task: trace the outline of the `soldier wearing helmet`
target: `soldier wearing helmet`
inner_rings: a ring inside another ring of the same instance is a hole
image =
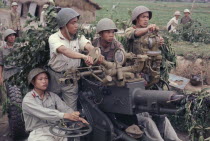
[[[95,48],[92,46],[90,41],[86,39],[83,35],[79,37],[77,37],[78,24],[78,20],[80,16],[76,11],[70,8],[62,8],[58,13],[56,19],[60,30],[49,37],[50,57],[49,63],[48,64],[50,69],[49,70],[50,75],[51,73],[51,78],[52,80],[50,84],[50,90],[58,94],[62,94],[62,97],[68,106],[75,110],[77,109],[77,102],[78,94],[77,96],[78,89],[78,85],[69,84],[63,85],[62,86],[59,82],[59,78],[63,77],[65,71],[70,69],[74,69],[80,66],[81,59],[83,59],[87,65],[91,65],[93,64],[93,60],[90,56],[83,54],[80,53],[80,51],[85,50],[89,51]]]
[[[19,69],[14,65],[6,65],[5,63],[5,59],[10,53],[14,51],[14,50],[13,46],[14,48],[15,40],[17,35],[15,31],[11,29],[6,29],[8,30],[5,30],[4,34],[3,34],[5,42],[0,49],[0,82],[1,86],[3,84],[3,80],[7,80],[8,79],[13,75],[18,72]]]
[[[43,11],[41,12],[40,19],[40,23],[44,28],[46,25],[46,9],[47,9],[49,5],[48,4],[44,4],[43,7]]]
[[[62,119],[66,119],[74,121],[80,121],[87,124],[89,123],[84,119],[78,116],[81,114],[77,111],[75,111],[64,103],[57,94],[47,91],[48,84],[50,79],[48,72],[41,68],[36,68],[32,70],[31,70],[28,75],[28,82],[29,86],[32,90],[26,94],[23,100],[22,104],[22,108],[25,124],[26,131],[29,131],[30,133],[28,140],[29,141],[41,140],[46,141],[67,141],[67,138],[60,137],[52,135],[49,130],[50,124],[54,123]]]
[[[176,11],[174,14],[174,16],[167,24],[167,30],[170,32],[174,32],[175,34],[176,30],[176,29],[179,23],[178,20],[181,14],[180,11]]]
[[[181,24],[185,24],[193,22],[192,21],[192,20],[190,16],[190,10],[189,9],[185,9],[184,12],[184,17],[181,18]]]
[[[99,35],[100,37],[97,38],[92,41],[93,46],[98,47],[101,49],[101,53],[105,58],[108,61],[114,61],[114,51],[118,48],[124,48],[122,44],[114,38],[114,33],[117,32],[117,28],[115,24],[112,20],[107,18],[102,18],[98,23],[96,27],[96,31]]]
[[[131,28],[126,29],[125,34],[128,40],[128,51],[130,51],[136,54],[140,54],[141,52],[138,43],[136,43],[141,37],[149,32],[151,32],[155,31],[159,29],[155,24],[149,24],[149,21],[152,17],[152,13],[147,7],[143,6],[137,6],[132,12],[132,22],[134,26],[130,27]],[[164,43],[164,41],[162,37],[160,37],[160,45]]]
[[[11,29],[13,29],[17,34],[17,36],[19,36],[21,29],[20,15],[19,14],[17,11],[18,6],[17,2],[12,2],[11,6],[10,17],[11,25]]]
[[[153,32],[159,29],[158,28],[155,24],[150,24],[149,26],[149,21],[152,17],[152,13],[147,7],[143,6],[138,6],[133,10],[132,15],[132,22],[134,26],[130,27],[131,28],[126,29],[125,34],[128,40],[128,45],[129,49],[128,50],[136,54],[142,54],[144,53],[141,45],[141,38],[142,38],[147,35],[148,32]],[[143,112],[136,115],[138,120],[139,125],[141,125],[145,127],[144,131],[146,135],[146,139],[144,140],[153,141],[181,141],[178,137],[168,118],[165,116],[161,116],[159,120],[157,126],[156,124],[152,119],[151,115],[147,112]],[[164,41],[162,37],[160,39],[159,46],[164,43]]]

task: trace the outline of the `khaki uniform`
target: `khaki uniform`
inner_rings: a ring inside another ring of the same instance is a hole
[[[116,49],[120,48],[124,48],[122,44],[118,41],[115,39],[113,40],[110,47],[106,48],[102,47],[100,41],[100,37],[95,39],[94,39],[92,43],[93,46],[95,47],[99,47],[101,49],[101,53],[105,58],[105,60],[113,62],[111,61],[114,61],[114,53]]]
[[[169,31],[170,32],[176,32],[176,29],[178,25],[178,19],[177,21],[176,17],[173,17],[167,24],[167,28]],[[170,31],[169,29],[170,26]]]
[[[144,131],[146,135],[146,140],[149,141],[181,141],[178,137],[175,131],[167,117],[163,117],[161,121],[158,121],[159,127],[160,127],[159,129],[153,120],[152,121],[151,115],[148,114],[150,113],[144,112],[143,113],[137,114],[138,120],[138,124],[144,127]],[[162,133],[162,137],[161,135]]]
[[[134,25],[133,27],[127,28],[125,32],[125,35],[128,40],[128,45],[129,49],[128,47],[128,52],[132,52],[136,54],[143,54],[143,53],[139,48],[140,44],[139,39],[139,37],[135,37],[134,33],[135,33],[136,28]]]
[[[13,29],[17,34],[19,37],[19,32],[21,29],[20,16],[18,12],[10,11],[11,25],[11,29]]]
[[[90,43],[90,41],[88,40],[83,36],[80,37],[70,41],[66,39],[65,38],[61,33],[60,31],[59,31],[49,37],[50,55],[50,59],[48,64],[49,68],[48,72],[49,72],[51,76],[51,80],[49,86],[49,90],[58,94],[62,94],[62,97],[68,106],[75,110],[77,109],[77,102],[78,94],[77,96],[78,89],[78,85],[68,84],[60,84],[59,82],[59,78],[62,78],[65,71],[69,69],[74,69],[80,66],[81,59],[75,59],[69,58],[64,55],[57,52],[57,48],[61,47],[59,46],[64,46],[74,51],[79,52],[82,50],[84,50],[84,46],[88,43]]]
[[[14,48],[9,48],[6,43],[0,48],[0,65],[3,66],[3,79],[6,80],[10,78],[11,76],[15,74],[19,71],[20,71],[20,69],[14,65],[5,65],[5,59],[10,53],[14,51]]]
[[[73,112],[73,109],[72,109],[65,104],[57,95],[51,92],[45,92],[45,95],[43,101],[40,97],[34,90],[33,90],[26,94],[26,95],[23,100],[22,105],[23,114],[24,118],[26,131],[31,131],[29,136],[28,141],[36,141],[40,140],[53,141],[63,141],[68,139],[64,138],[63,138],[52,135],[49,131],[49,129],[50,125],[61,119],[63,119],[64,113],[69,113]]]
[[[186,24],[193,21],[192,20],[189,16],[187,17],[185,16],[181,18],[181,22],[179,23],[184,24]]]

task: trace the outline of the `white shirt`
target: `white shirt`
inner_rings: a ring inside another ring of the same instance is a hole
[[[80,65],[81,59],[74,59],[67,57],[66,56],[62,54],[57,52],[57,49],[62,46],[64,46],[76,52],[81,52],[79,51],[84,50],[84,48],[87,43],[91,43],[90,41],[86,39],[83,35],[79,38],[77,38],[74,40],[69,41],[69,40],[64,37],[59,30],[59,31],[55,33],[49,37],[50,57],[50,59],[48,64],[52,69],[58,72],[60,72],[65,71],[69,69],[73,69],[79,67]]]
[[[167,30],[171,24],[171,30],[170,28],[169,32],[176,32],[176,28],[178,25],[178,19],[177,21],[176,17],[173,17],[167,24]]]

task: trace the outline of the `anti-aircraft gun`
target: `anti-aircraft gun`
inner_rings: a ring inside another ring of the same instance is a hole
[[[103,61],[100,66],[94,66],[79,68],[75,70],[70,70],[65,73],[65,78],[60,79],[60,83],[76,83],[80,80],[79,96],[80,104],[82,110],[93,129],[92,133],[85,137],[84,141],[109,141],[118,140],[133,141],[140,140],[140,132],[131,132],[126,129],[133,124],[138,125],[138,118],[136,115],[142,112],[148,112],[152,114],[175,114],[177,110],[174,105],[174,102],[179,100],[184,96],[175,94],[173,91],[155,90],[147,90],[145,88],[157,82],[160,78],[158,70],[160,65],[161,56],[159,50],[148,50],[147,53],[137,55],[132,53],[128,53],[121,49],[117,49],[114,54],[114,62]],[[93,58],[95,65],[98,61],[100,56],[100,49],[96,48],[88,54]],[[145,81],[142,74],[148,72],[148,71],[152,73],[150,82]],[[153,46],[152,39],[149,46]],[[151,61],[157,60],[156,64]]]

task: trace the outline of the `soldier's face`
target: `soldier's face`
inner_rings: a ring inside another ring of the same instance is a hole
[[[107,42],[112,42],[114,38],[114,36],[115,30],[105,30],[107,31],[102,31],[100,34],[101,38]]]
[[[70,34],[71,35],[75,35],[77,33],[78,29],[78,18],[77,17],[72,19],[71,19],[66,26],[67,26],[68,31]]]
[[[190,13],[186,12],[184,13],[185,17],[188,17]]]
[[[137,18],[136,26],[139,27],[146,28],[148,26],[149,18],[149,13],[147,12],[140,14]]]
[[[38,74],[32,82],[33,86],[34,84],[34,89],[36,89],[44,91],[47,89],[48,85],[49,82],[48,77],[46,73],[41,73],[39,74]]]
[[[180,16],[179,15],[175,15],[176,19],[179,19]]]
[[[14,10],[18,10],[17,9],[18,6],[12,6],[13,11]]]
[[[16,38],[15,34],[10,34],[12,35],[7,36],[7,42],[12,43],[14,43]]]

